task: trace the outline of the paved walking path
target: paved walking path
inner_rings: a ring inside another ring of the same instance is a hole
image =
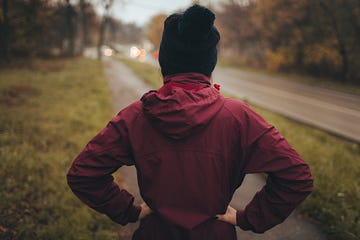
[[[112,92],[114,111],[116,112],[138,99],[146,92],[152,88],[142,81],[130,70],[121,63],[110,58],[104,59],[106,77],[110,88]],[[326,240],[325,236],[320,232],[316,226],[295,213],[294,213],[283,223],[268,231],[264,234],[257,234],[243,231],[239,228],[237,228],[238,239],[247,240]],[[264,184],[264,179],[258,175],[248,175],[242,185],[237,191],[233,199],[232,204],[235,208],[240,208],[245,206],[252,197]],[[142,202],[138,189],[135,168],[133,167],[124,167],[119,170],[123,181],[122,187],[126,189],[134,195],[137,203]],[[132,232],[137,228],[137,224],[129,224],[124,227],[119,227],[119,239],[123,240],[127,240],[131,239]]]

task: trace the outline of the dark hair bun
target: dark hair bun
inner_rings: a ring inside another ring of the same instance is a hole
[[[192,40],[201,40],[206,38],[209,34],[213,26],[215,18],[215,14],[208,9],[204,7],[198,5],[194,5],[186,10],[180,18],[178,24],[178,29],[179,35],[185,39]]]

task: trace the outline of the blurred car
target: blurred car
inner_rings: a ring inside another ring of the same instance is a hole
[[[108,57],[113,55],[114,53],[114,51],[111,47],[104,45],[101,47],[101,51],[104,56],[108,56]]]
[[[139,61],[144,62],[146,58],[146,54],[147,54],[145,49],[139,49],[138,47],[134,46],[133,45],[130,49],[130,53],[129,53],[131,58],[138,59]]]

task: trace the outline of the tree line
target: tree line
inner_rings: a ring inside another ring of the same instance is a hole
[[[109,13],[114,0],[100,0],[96,1],[86,0],[78,0],[74,1],[64,0],[0,0],[0,60],[9,60],[20,57],[57,56],[65,56],[69,57],[81,54],[85,47],[98,45],[99,49],[101,45],[113,42],[138,42],[142,36],[142,29],[134,24],[126,24],[117,19],[113,18]],[[96,6],[103,9],[104,14],[100,16],[95,9]]]
[[[330,77],[342,82],[360,82],[360,0],[299,0],[295,1],[285,0],[228,0],[221,5],[217,13],[217,19],[222,36],[222,47],[224,55],[231,55],[241,60],[241,64],[267,68],[271,70],[292,71],[299,71],[322,77]]]
[[[264,68],[275,71],[301,72],[319,77],[332,78],[342,82],[349,82],[360,83],[360,0],[355,0],[223,0],[219,6],[213,9],[217,15],[217,24],[222,36],[219,47],[221,56],[234,59],[240,64],[248,66]],[[101,44],[107,44],[116,42],[137,43],[143,38],[143,29],[133,24],[125,24],[118,20],[113,18],[109,13],[115,0],[47,0],[0,0],[0,59],[7,60],[16,57],[47,56],[74,56],[81,53],[86,46],[98,46],[99,52]],[[147,27],[147,36],[157,49],[160,42],[163,22],[166,17],[164,13],[151,18]],[[95,7],[103,9],[104,14],[100,16],[95,12]]]

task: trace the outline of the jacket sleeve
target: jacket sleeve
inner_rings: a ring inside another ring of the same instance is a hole
[[[280,134],[277,129],[270,125],[262,118],[249,108],[244,125],[245,129],[243,136],[245,167],[245,174],[254,173],[268,173],[266,184],[253,198],[244,210],[237,210],[237,225],[244,230],[251,230],[257,233],[261,233],[284,221],[291,213],[313,190],[313,179],[311,175],[309,167],[302,159],[299,155]]]
[[[128,223],[137,221],[141,208],[142,207],[133,205],[134,197],[125,190],[121,190],[113,180],[112,174],[123,165],[133,165],[132,155],[127,132],[124,121],[121,120],[120,116],[117,116],[99,133],[89,142],[81,153],[77,157],[72,164],[68,172],[67,177],[68,184],[76,196],[80,198],[85,204],[101,213],[105,214],[117,223],[124,225]]]

